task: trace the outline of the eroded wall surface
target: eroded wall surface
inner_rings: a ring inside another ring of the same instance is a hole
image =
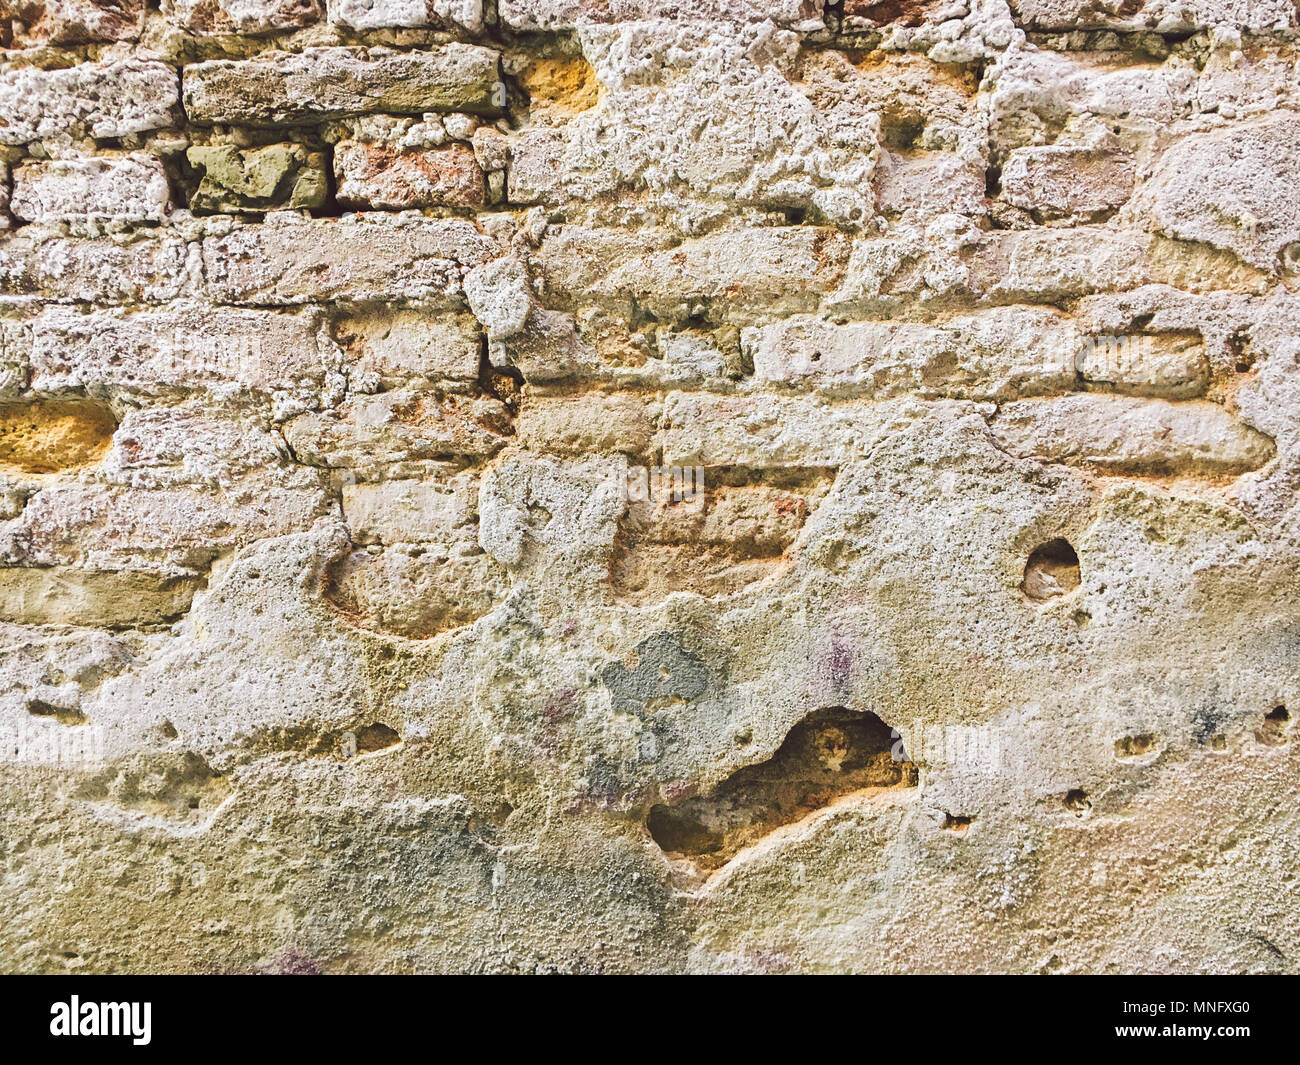
[[[1294,709],[1300,706],[1300,29],[1293,0],[211,0],[0,0],[0,963],[13,971],[1279,972],[1300,959]]]

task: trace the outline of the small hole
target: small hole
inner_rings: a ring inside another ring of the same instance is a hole
[[[1257,742],[1271,746],[1281,746],[1286,744],[1290,738],[1288,734],[1291,718],[1289,712],[1284,705],[1278,705],[1264,715],[1262,727],[1256,732]]]
[[[1125,736],[1115,741],[1114,748],[1116,759],[1125,760],[1142,759],[1156,751],[1158,744],[1158,738],[1155,734],[1144,733],[1140,734]]]
[[[1081,789],[1071,789],[1063,797],[1063,805],[1069,810],[1081,816],[1091,808],[1091,804],[1085,791]]]
[[[366,725],[357,734],[357,753],[369,753],[385,749],[397,745],[400,741],[400,737],[396,730],[382,723],[377,722]]]
[[[1064,595],[1076,590],[1080,584],[1080,566],[1077,554],[1066,539],[1058,538],[1049,541],[1034,549],[1027,560],[1021,589],[1029,599],[1040,602]]]

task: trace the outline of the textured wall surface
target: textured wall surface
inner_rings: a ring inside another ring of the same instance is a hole
[[[1299,965],[1300,449],[1300,22],[1289,0],[165,0],[0,0],[0,967],[21,971],[1274,972]]]

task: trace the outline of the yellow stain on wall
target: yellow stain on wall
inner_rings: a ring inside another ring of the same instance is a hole
[[[92,465],[101,461],[109,448],[116,424],[111,412],[100,404],[80,399],[17,401],[0,403],[0,470],[27,475],[56,473]]]
[[[582,56],[532,60],[520,73],[520,83],[527,93],[534,108],[576,113],[589,109],[597,103],[600,85],[590,64]]]

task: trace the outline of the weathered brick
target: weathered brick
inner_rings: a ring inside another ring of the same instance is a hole
[[[65,473],[99,464],[107,451],[116,426],[112,413],[102,404],[79,398],[54,398],[40,397],[0,403],[0,472],[20,477]]]
[[[1180,240],[1199,241],[1233,252],[1249,265],[1271,273],[1300,270],[1300,115],[1280,114],[1261,122],[1193,135],[1175,144],[1164,153],[1154,173],[1129,205],[1132,214],[1160,232]]]
[[[429,150],[397,151],[386,145],[344,141],[335,147],[334,165],[339,203],[350,207],[392,209],[443,206],[481,206],[484,201],[484,175],[471,148],[460,143]]]
[[[446,554],[420,545],[413,550],[390,549],[377,553],[362,551],[350,553],[331,569],[326,594],[328,601],[356,625],[412,639],[428,639],[440,633],[469,624],[490,611],[509,592],[509,582],[504,569],[486,554]]]
[[[178,97],[177,72],[162,63],[134,58],[48,70],[24,66],[0,74],[0,144],[21,145],[44,137],[83,133],[98,138],[114,138],[161,128],[173,123]]]
[[[146,390],[238,387],[265,391],[319,386],[334,354],[321,346],[321,322],[316,312],[287,313],[197,306],[187,310],[82,313],[72,308],[51,308],[31,323],[31,387],[46,391],[104,385]]]
[[[663,317],[686,316],[688,307],[702,301],[714,301],[723,313],[760,309],[767,314],[807,310],[816,303],[818,295],[834,288],[842,278],[850,247],[845,235],[832,230],[801,226],[743,229],[686,241],[675,249],[655,253],[616,267],[593,287],[599,297],[636,301]]]
[[[233,145],[192,146],[186,150],[186,160],[199,176],[199,182],[189,201],[195,211],[263,211],[276,208],[319,208],[325,203],[328,192],[324,153],[307,149],[297,144],[285,143],[241,150]]]
[[[1001,175],[1002,198],[1016,207],[1035,212],[1044,219],[1067,218],[1086,221],[1122,206],[1132,194],[1136,170],[1135,159],[1128,153],[1081,147],[1052,145],[1022,148],[1012,152],[1003,167]]]
[[[0,6],[0,17],[11,17],[13,30],[12,44],[16,47],[30,47],[44,45],[74,45],[105,41],[127,41],[136,39],[140,34],[146,6],[144,0],[5,0]]]
[[[486,457],[502,449],[512,428],[507,411],[497,400],[405,390],[349,397],[334,413],[300,415],[285,426],[285,437],[300,460],[321,467],[368,469],[394,463],[435,460],[458,456]]]
[[[95,240],[59,237],[26,228],[0,240],[0,294],[59,302],[88,302],[114,304],[162,302],[194,293],[199,273],[199,246],[173,234],[135,234],[123,238]]]
[[[924,152],[905,156],[885,153],[874,179],[879,209],[888,215],[916,212],[927,218],[939,213],[949,212],[976,215],[984,211],[985,182],[982,174],[954,153],[942,152]]]
[[[454,306],[460,299],[462,269],[487,261],[498,253],[497,245],[468,221],[452,219],[396,218],[345,218],[242,227],[225,236],[204,239],[203,258],[207,282],[216,300],[232,303],[283,305],[340,300],[441,299]]]
[[[15,170],[11,210],[15,217],[24,221],[48,224],[62,222],[161,222],[170,208],[170,191],[166,174],[159,158],[142,153],[69,159],[27,164]]]
[[[264,483],[285,487],[318,485],[318,473],[291,465],[282,438],[272,430],[266,419],[243,405],[224,406],[218,403],[189,401],[174,405],[151,406],[127,412],[113,434],[110,450],[96,471],[99,480],[144,489],[173,488],[188,485],[226,490],[250,474]]]
[[[1053,229],[998,233],[982,239],[970,254],[968,283],[971,293],[1006,300],[1048,301],[1093,293],[1136,287],[1154,280],[1150,264],[1151,240],[1143,234],[1103,227],[1081,227],[1070,229]]]
[[[1082,380],[1091,384],[1108,386],[1118,391],[1154,396],[1185,397],[1200,394],[1208,384],[1208,368],[1201,339],[1186,336],[1128,335],[1091,335],[1082,342],[1076,362]]]
[[[388,28],[423,27],[450,28],[458,26],[473,32],[479,32],[483,27],[483,0],[329,0],[329,14],[332,22],[358,30],[368,30]]]
[[[539,128],[522,131],[511,140],[511,164],[508,172],[507,195],[509,202],[523,205],[561,201],[565,195],[564,187],[566,179],[564,153],[567,140],[563,130]]]
[[[345,48],[312,48],[300,53],[271,53],[248,60],[215,60],[186,66],[183,75],[184,109],[193,122],[275,126],[374,113],[408,114],[435,111],[458,111],[485,114],[499,112],[504,102],[497,51],[453,42],[431,51],[404,53],[374,53]]]
[[[588,393],[575,396],[539,398],[526,403],[520,413],[516,435],[520,445],[541,452],[581,455],[619,452],[638,457],[650,454],[655,428],[656,404],[644,396],[626,393]]]
[[[328,507],[325,495],[318,489],[284,489],[255,482],[251,487],[216,494],[196,488],[149,490],[103,485],[66,484],[47,488],[33,495],[12,532],[20,546],[16,562],[34,566],[72,565],[113,569],[164,561],[181,568],[204,568],[220,553],[261,538],[307,529]]]
[[[756,376],[765,381],[813,384],[829,390],[880,397],[911,393],[984,399],[1019,394],[1030,394],[1072,387],[1075,379],[1074,357],[1081,349],[1082,333],[1072,322],[1051,309],[1011,307],[991,310],[975,316],[956,316],[937,325],[901,322],[866,322],[837,324],[815,317],[792,317],[781,322],[745,331],[744,342],[751,356]]]
[[[1275,453],[1270,439],[1245,425],[1218,404],[1196,401],[1176,404],[1157,399],[1082,394],[1046,400],[1027,400],[1003,405],[992,422],[992,432],[1002,447],[1015,456],[1096,467],[1110,472],[1157,475],[1196,474],[1235,475],[1264,466]]]
[[[874,444],[907,424],[922,412],[915,402],[849,403],[832,407],[813,397],[757,396],[721,396],[676,391],[665,398],[662,439],[662,463],[671,466],[748,466],[764,468],[816,466],[836,468],[867,452]]]
[[[163,0],[163,9],[168,18],[196,34],[205,35],[234,33],[256,35],[296,29],[314,24],[322,18],[322,0]]]
[[[808,31],[823,28],[823,0],[702,0],[698,3],[688,4],[675,0],[667,4],[653,0],[500,0],[499,11],[502,21],[511,28],[521,30],[567,31],[588,22],[621,22],[641,19],[686,20],[698,19],[724,23],[771,22]]]
[[[13,398],[28,385],[28,362],[30,350],[30,337],[27,324],[21,320],[0,317],[0,398],[5,399]]]
[[[1230,0],[1124,0],[1010,0],[1010,6],[1019,23],[1035,30],[1157,30],[1163,33],[1180,33],[1220,26],[1231,26],[1256,32],[1295,30],[1297,14],[1295,6],[1290,0],[1251,0],[1247,3]]]
[[[842,15],[846,28],[853,30],[871,29],[888,26],[916,27],[951,10],[951,6],[942,0],[844,0]]]
[[[358,383],[372,378],[389,389],[418,383],[445,380],[471,381],[477,378],[482,354],[482,334],[475,319],[470,315],[437,313],[418,309],[380,309],[360,312],[338,319],[333,331],[347,354],[349,376]]]
[[[102,629],[160,625],[180,617],[189,610],[195,592],[204,586],[201,578],[147,569],[90,569],[79,566],[0,566],[0,619],[23,625],[91,626]]]

